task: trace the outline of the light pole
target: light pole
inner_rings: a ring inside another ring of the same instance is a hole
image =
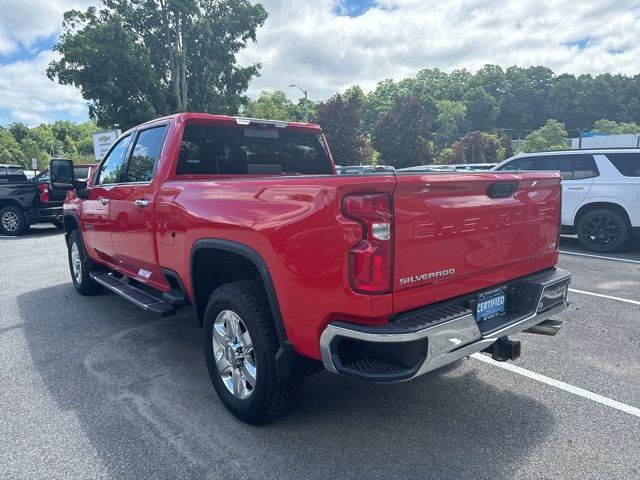
[[[297,88],[304,94],[305,102],[305,122],[307,123],[309,122],[308,101],[308,97],[307,90],[306,90],[295,84],[292,84],[288,87],[292,88],[296,87]]]

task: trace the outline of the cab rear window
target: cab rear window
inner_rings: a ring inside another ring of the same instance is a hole
[[[307,133],[298,131],[245,127],[225,127],[205,125],[187,125],[182,138],[176,174],[244,175],[299,175],[332,174],[332,169],[322,136],[313,132]]]

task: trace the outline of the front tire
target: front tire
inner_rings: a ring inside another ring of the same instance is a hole
[[[597,209],[585,214],[579,221],[577,227],[578,239],[583,247],[593,252],[610,253],[619,251],[627,245],[631,238],[631,231],[627,221],[623,216],[612,210],[606,209]]]
[[[80,237],[78,230],[73,230],[70,234],[68,240],[68,256],[70,271],[74,287],[81,295],[94,295],[102,292],[104,287],[93,280],[90,276],[90,272],[96,270],[96,266],[87,255]]]
[[[275,358],[279,345],[267,297],[262,284],[254,279],[226,284],[214,291],[207,304],[203,321],[205,358],[213,385],[221,401],[231,413],[244,422],[251,424],[262,424],[288,411],[294,404],[302,389],[302,379],[289,383],[280,382],[276,369]]]
[[[8,206],[0,209],[0,231],[6,235],[11,236],[17,236],[25,234],[28,230],[29,226],[24,213],[21,209],[15,206]]]

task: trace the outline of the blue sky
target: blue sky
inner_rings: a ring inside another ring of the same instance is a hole
[[[363,14],[375,5],[375,1],[371,0],[343,0],[335,5],[333,10],[336,15],[341,16],[357,17]]]
[[[43,51],[52,49],[57,40],[57,34],[37,39],[34,43],[27,45],[21,43],[17,43],[15,49],[11,52],[0,57],[0,66],[18,61],[23,61],[32,59],[36,53]]]
[[[354,84],[369,90],[385,78],[401,79],[415,74],[423,68],[438,68],[445,71],[464,68],[473,72],[487,63],[509,66],[547,65],[558,73],[622,73],[632,75],[640,73],[640,0],[480,0],[295,0],[261,0],[270,16],[257,35],[258,41],[240,53],[238,59],[243,66],[257,61],[262,64],[261,76],[253,81],[247,93],[256,98],[262,90],[283,90],[294,100],[300,93],[287,85],[295,83],[307,88],[312,99],[323,99]],[[100,0],[0,0],[0,125],[20,120],[31,125],[58,119],[84,120],[89,116],[86,104],[76,87],[58,85],[45,77],[46,66],[57,57],[51,50],[60,32],[63,12],[72,9],[84,9]]]

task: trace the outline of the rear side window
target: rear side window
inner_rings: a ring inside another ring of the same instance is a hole
[[[571,156],[561,156],[558,160],[558,169],[561,173],[563,179],[573,179],[573,171],[572,167],[573,163]]]
[[[126,177],[126,182],[150,182],[153,177],[155,170],[162,148],[167,127],[165,126],[156,127],[144,130],[139,133],[136,141],[132,156],[128,165]]]
[[[317,134],[275,129],[264,129],[245,127],[226,127],[203,125],[187,125],[182,139],[177,174],[247,174],[251,175],[268,174],[280,175],[285,174],[333,174],[322,136]]]
[[[578,180],[591,178],[599,176],[599,173],[595,161],[592,155],[571,155],[572,159],[572,177],[569,179]]]
[[[612,154],[606,154],[607,157],[618,171],[624,176],[631,177],[640,177],[640,153],[614,153]]]
[[[552,171],[559,170],[559,162],[557,156],[538,156],[536,157],[532,157],[531,165],[529,170],[546,171]]]

